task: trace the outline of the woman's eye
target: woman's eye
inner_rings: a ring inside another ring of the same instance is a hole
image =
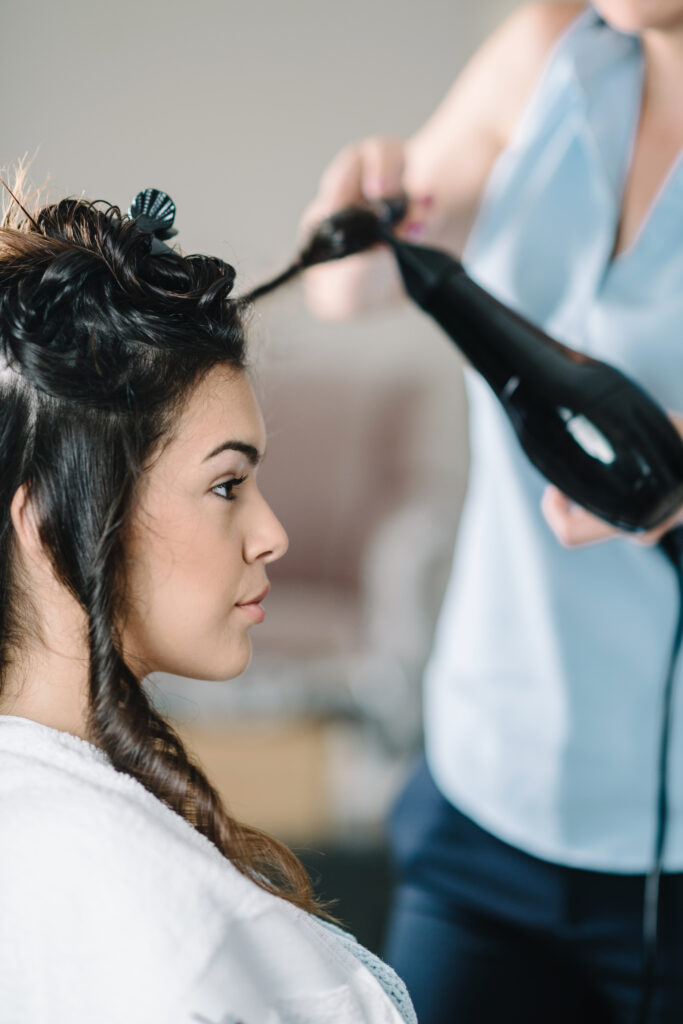
[[[212,488],[212,491],[226,500],[230,501],[235,500],[236,495],[232,493],[234,488],[243,483],[247,479],[246,475],[240,478],[233,478],[218,484]]]

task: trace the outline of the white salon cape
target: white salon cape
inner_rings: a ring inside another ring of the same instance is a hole
[[[441,791],[458,808],[494,835],[534,856],[565,865],[617,873],[644,873],[652,864],[657,813],[659,741],[663,691],[676,623],[678,599],[675,573],[660,551],[619,539],[574,550],[563,549],[542,517],[540,505],[546,482],[526,457],[503,410],[484,380],[469,370],[471,473],[453,564],[426,679],[425,731],[428,765]],[[639,38],[614,31],[588,6],[557,41],[514,137],[492,170],[463,261],[475,280],[559,339],[628,373],[671,413],[683,411],[683,160],[679,155],[632,244],[614,260],[610,259],[638,122],[643,78],[643,56]],[[666,870],[683,870],[683,662],[675,679],[669,774],[670,814],[665,855]]]
[[[206,838],[129,776],[116,770],[102,750],[76,737],[23,718],[0,715],[0,1024],[314,1024],[400,1024],[416,1020],[404,986],[390,969],[347,936],[264,891],[240,874]]]

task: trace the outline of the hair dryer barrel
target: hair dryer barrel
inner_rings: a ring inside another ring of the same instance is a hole
[[[394,250],[408,295],[435,319],[489,383],[505,409],[529,458],[545,477],[571,499],[620,529],[649,530],[662,523],[683,504],[683,442],[666,413],[645,391],[617,369],[559,343],[488,294],[467,275],[461,264],[444,252],[404,242],[384,230],[383,237]]]

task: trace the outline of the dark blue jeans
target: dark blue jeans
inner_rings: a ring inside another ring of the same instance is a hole
[[[390,821],[390,838],[398,882],[383,955],[407,984],[421,1024],[507,1024],[511,1022],[557,1024],[635,1024],[642,983],[642,940],[643,876],[609,874],[565,867],[537,859],[497,839],[459,812],[441,795],[422,760],[395,806]],[[660,934],[652,1024],[683,1024],[683,874],[664,875],[660,892]]]

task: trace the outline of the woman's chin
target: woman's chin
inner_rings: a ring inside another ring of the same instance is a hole
[[[212,651],[207,651],[207,644],[197,641],[192,644],[192,657],[186,657],[179,651],[175,652],[175,657],[156,660],[151,659],[142,675],[160,672],[192,679],[207,681],[225,681],[235,679],[245,672],[251,661],[252,655],[252,645],[249,633],[245,632],[236,639],[233,634],[230,643],[217,643]],[[201,652],[201,657],[197,657],[197,652]]]
[[[246,637],[246,643],[241,643],[239,651],[230,651],[230,657],[221,656],[218,652],[215,658],[189,661],[182,660],[165,661],[148,669],[143,675],[159,672],[191,679],[206,681],[225,681],[235,679],[244,673],[250,663],[252,654],[250,641]]]
[[[247,633],[239,646],[239,651],[232,651],[229,659],[216,658],[216,663],[210,668],[210,674],[204,674],[201,678],[214,681],[229,680],[235,679],[244,673],[251,661],[252,653],[251,641]]]

